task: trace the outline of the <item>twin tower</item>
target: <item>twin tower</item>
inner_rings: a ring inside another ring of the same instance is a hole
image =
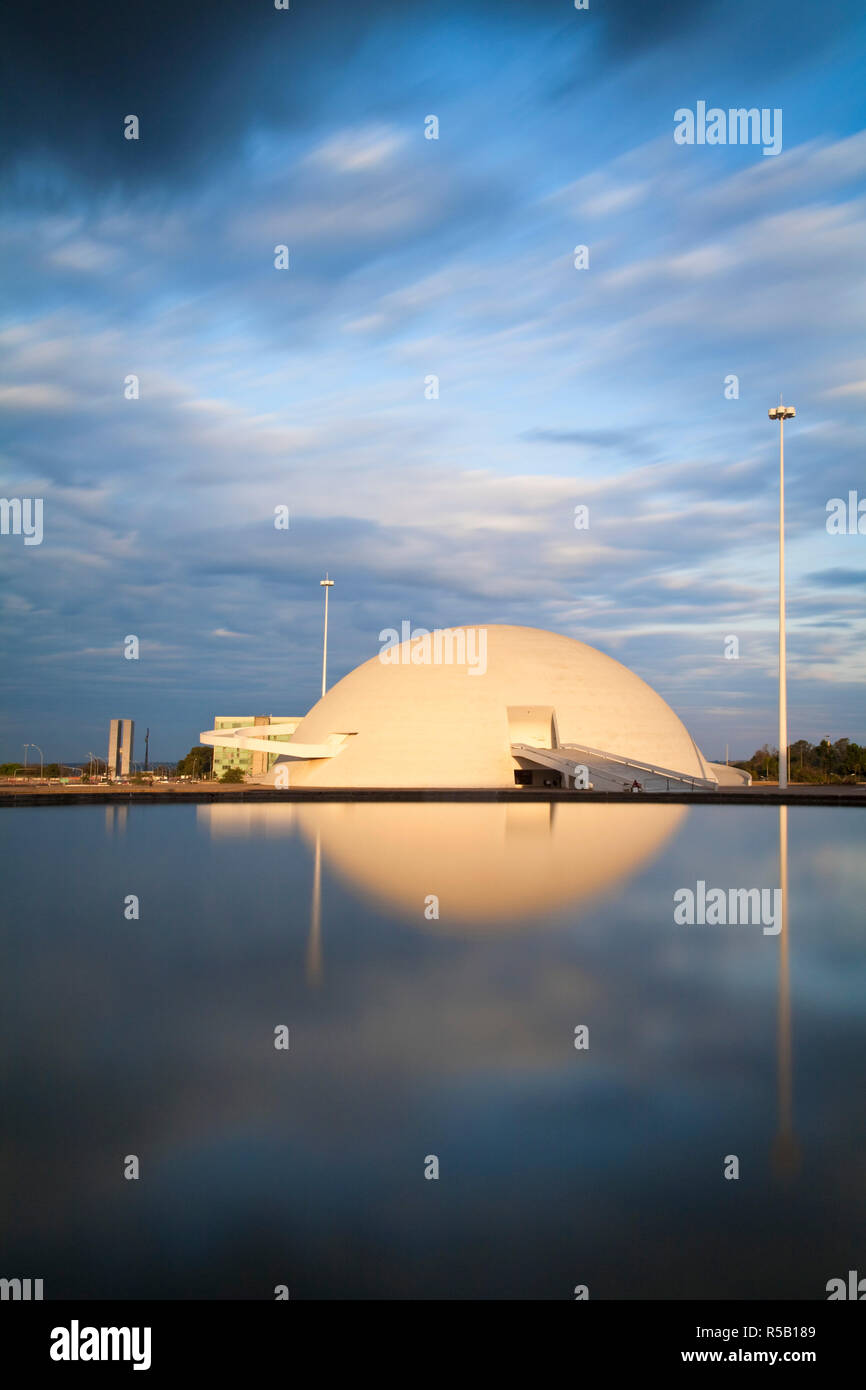
[[[134,721],[127,719],[111,719],[110,728],[107,772],[110,779],[129,775],[133,758],[134,730]]]

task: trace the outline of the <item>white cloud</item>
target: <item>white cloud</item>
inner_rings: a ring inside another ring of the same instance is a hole
[[[94,273],[114,270],[120,262],[121,257],[117,249],[104,243],[85,238],[81,238],[77,240],[66,242],[49,253],[48,260],[55,266],[84,273]]]
[[[406,145],[406,135],[388,126],[374,126],[356,130],[350,129],[342,131],[317,146],[307,157],[308,162],[326,167],[341,173],[356,173],[379,167],[389,162]]]
[[[73,408],[77,402],[76,396],[62,387],[45,383],[33,383],[0,388],[0,409],[17,410],[57,410]]]
[[[829,389],[823,393],[827,398],[850,397],[866,397],[866,379],[848,383]]]

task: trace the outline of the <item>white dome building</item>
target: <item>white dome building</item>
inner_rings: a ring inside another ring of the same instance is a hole
[[[442,630],[387,647],[336,683],[297,724],[270,727],[267,734],[288,737],[286,744],[261,741],[261,747],[281,755],[262,781],[278,786],[321,788],[513,788],[517,785],[580,786],[619,791],[636,781],[645,790],[716,789],[720,770],[706,760],[677,715],[651,687],[616,660],[575,639],[534,628],[495,625]],[[250,730],[203,732],[201,741],[221,746],[260,747]]]

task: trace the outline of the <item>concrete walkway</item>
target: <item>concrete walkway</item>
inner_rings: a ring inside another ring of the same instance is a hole
[[[638,793],[522,788],[469,789],[465,788],[395,789],[371,788],[342,789],[313,788],[279,789],[251,785],[196,782],[156,787],[99,785],[83,787],[0,787],[0,807],[137,803],[157,805],[188,803],[239,802],[332,802],[400,801],[487,802],[620,802],[699,805],[785,805],[866,806],[866,783],[853,786],[796,784],[781,793],[776,784],[763,783],[746,788],[721,788],[715,791]]]

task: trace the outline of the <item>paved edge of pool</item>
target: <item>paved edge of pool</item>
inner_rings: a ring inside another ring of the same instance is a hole
[[[229,786],[222,788],[200,788],[171,791],[123,788],[86,791],[82,789],[19,792],[0,791],[0,807],[48,805],[122,804],[173,805],[183,804],[317,802],[459,802],[634,803],[708,805],[806,805],[866,807],[866,786],[818,787],[812,786],[794,787],[784,791],[758,787],[713,791],[648,793],[606,792],[514,788],[476,789],[458,788],[404,789],[363,788],[349,789],[277,789]]]

